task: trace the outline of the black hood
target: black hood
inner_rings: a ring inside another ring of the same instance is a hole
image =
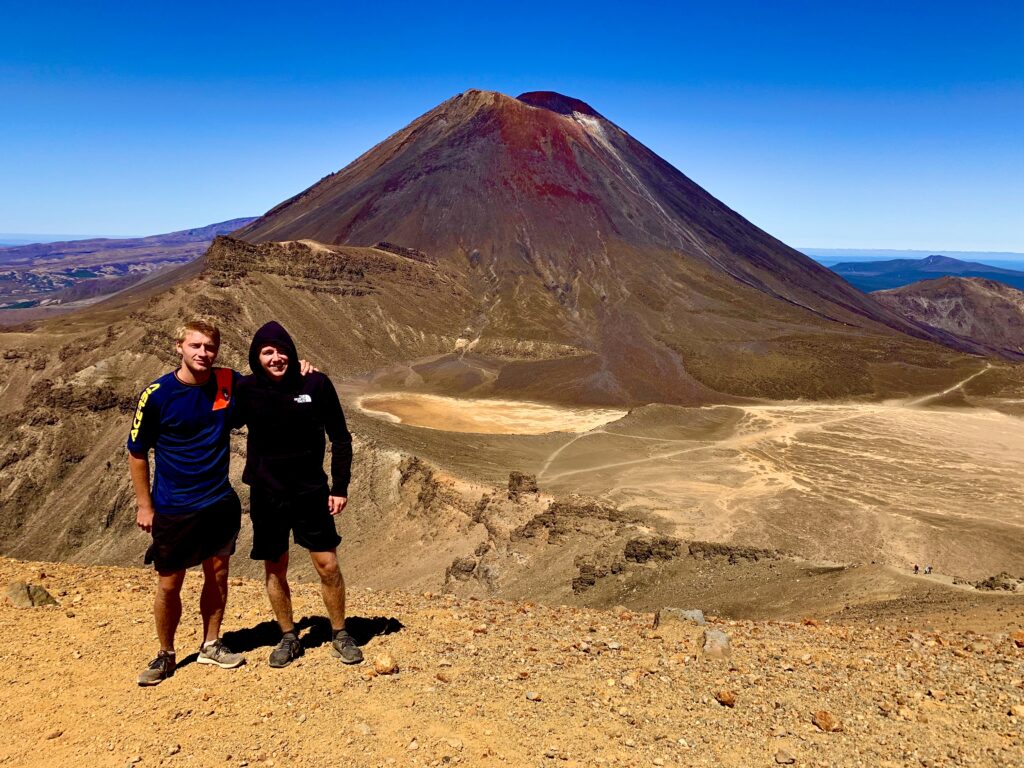
[[[284,378],[280,386],[289,389],[296,388],[301,382],[298,353],[291,337],[282,325],[275,321],[270,321],[257,330],[250,345],[249,356],[249,364],[251,372],[260,380],[269,384],[276,384],[266,372],[260,363],[259,358],[260,349],[266,345],[271,344],[286,352],[289,362]]]

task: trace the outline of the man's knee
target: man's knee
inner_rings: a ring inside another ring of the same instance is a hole
[[[165,598],[173,598],[179,596],[184,582],[185,571],[172,571],[170,572],[158,572],[157,589],[158,596]]]
[[[313,552],[311,555],[314,565],[323,583],[334,586],[341,582],[341,574],[337,558],[335,552]]]
[[[213,576],[219,579],[226,579],[229,572],[230,557],[214,556],[203,561],[203,565],[204,573],[209,576]]]

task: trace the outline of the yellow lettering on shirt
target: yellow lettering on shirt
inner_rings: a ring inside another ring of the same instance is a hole
[[[141,395],[138,404],[130,434],[132,440],[136,441],[138,437],[138,433],[142,422],[144,408],[151,393],[159,388],[159,383],[152,383]]]

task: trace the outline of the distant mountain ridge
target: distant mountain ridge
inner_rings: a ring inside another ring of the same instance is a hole
[[[1017,360],[1024,359],[1024,292],[998,281],[972,277],[944,276],[872,294],[878,301],[912,320],[945,330],[975,343],[993,348],[1006,357]]]
[[[193,261],[203,254],[215,237],[229,233],[252,222],[253,218],[241,218],[185,230],[139,238],[101,238],[43,243],[0,248],[0,309],[22,309],[57,306],[67,303],[98,298],[121,290],[144,280],[156,272]]]
[[[942,255],[931,255],[922,259],[895,259],[883,261],[859,262],[843,262],[834,265],[830,268],[860,290],[870,292],[893,289],[923,280],[947,276],[970,277],[997,281],[1024,291],[1024,271],[1001,268],[982,263],[965,261]]]

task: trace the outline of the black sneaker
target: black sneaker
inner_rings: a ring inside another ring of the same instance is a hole
[[[275,668],[281,668],[287,666],[294,660],[300,657],[304,654],[304,649],[301,643],[295,635],[285,635],[277,646],[271,653],[269,657],[269,666]]]
[[[332,651],[333,655],[341,659],[342,662],[348,664],[354,664],[362,662],[364,657],[361,651],[352,637],[347,631],[342,630],[335,634],[332,643]]]
[[[143,686],[151,686],[156,685],[165,679],[171,677],[174,673],[176,665],[175,653],[161,650],[157,656],[139,676],[138,681],[138,685]]]

